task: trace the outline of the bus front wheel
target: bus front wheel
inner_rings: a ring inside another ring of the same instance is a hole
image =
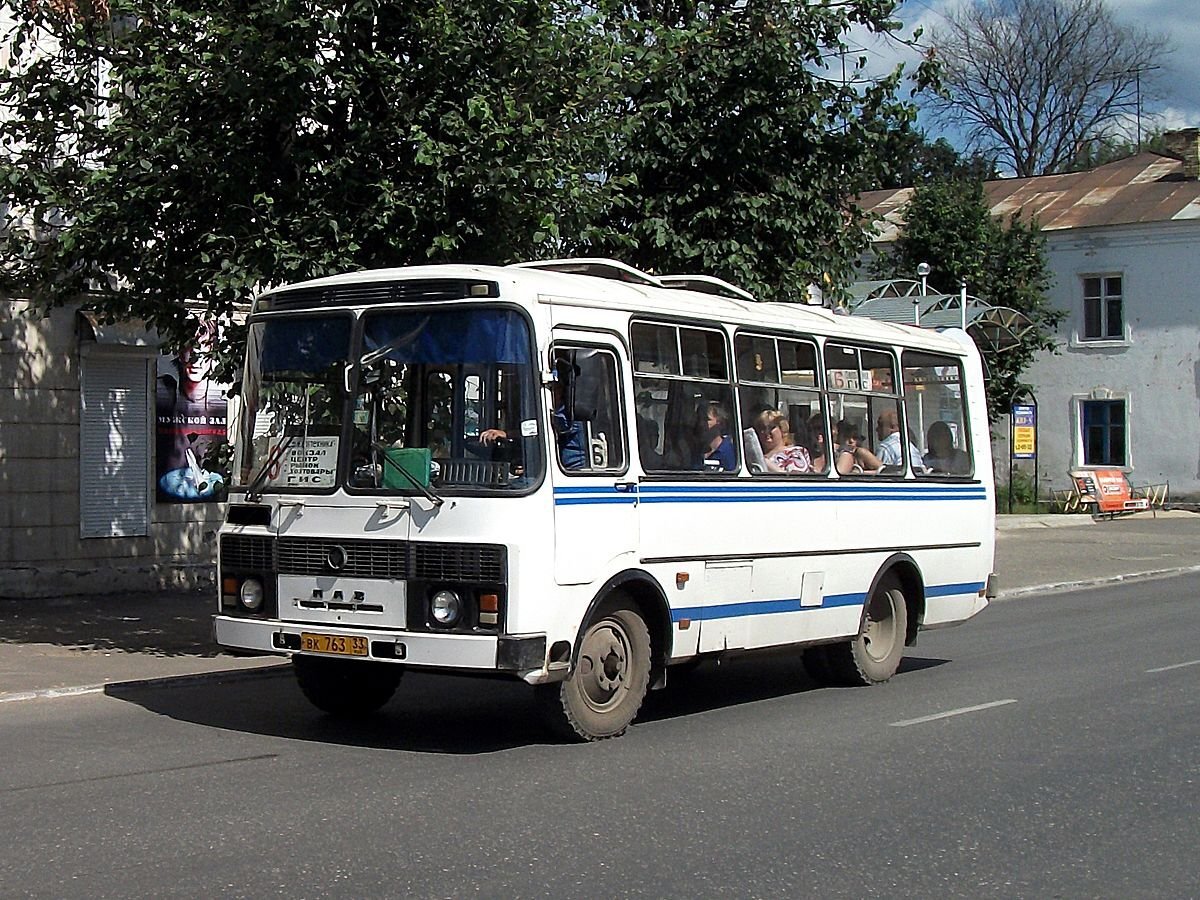
[[[858,635],[854,639],[838,644],[829,645],[824,648],[829,666],[839,681],[846,684],[869,685],[888,681],[896,672],[902,659],[907,633],[907,609],[905,596],[899,581],[892,575],[887,575],[879,582],[865,606]]]
[[[646,624],[638,613],[621,601],[603,605],[582,634],[575,670],[566,681],[537,687],[538,700],[548,724],[557,734],[572,740],[594,741],[622,735],[638,713],[648,689],[651,658],[650,638]]]
[[[292,658],[293,670],[302,693],[318,709],[335,716],[348,718],[364,716],[378,710],[392,697],[398,686],[403,670],[400,666],[386,663],[333,659],[295,654]]]

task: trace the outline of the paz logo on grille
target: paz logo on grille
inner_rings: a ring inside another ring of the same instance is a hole
[[[331,571],[341,571],[346,565],[348,558],[347,551],[341,545],[334,545],[327,549],[325,555],[325,564]]]

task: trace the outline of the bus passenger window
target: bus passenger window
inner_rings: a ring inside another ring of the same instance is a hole
[[[830,343],[825,345],[824,355],[831,421],[846,424],[837,430],[853,432],[855,461],[852,472],[845,471],[844,461],[835,458],[846,451],[846,437],[841,437],[834,448],[834,463],[840,474],[866,474],[903,477],[909,464],[917,471],[923,470],[923,465],[915,437],[907,432],[898,392],[895,361],[891,353],[885,350]]]
[[[640,461],[646,473],[702,472],[708,474],[734,473],[740,468],[741,437],[730,379],[727,342],[724,332],[714,329],[666,324],[634,323],[631,328],[631,343],[635,366],[634,379],[636,423]]]
[[[903,356],[904,404],[910,428],[920,436],[922,470],[915,470],[920,477],[942,478],[956,476],[970,476],[974,471],[967,425],[967,415],[961,365],[955,358],[907,350]]]
[[[809,475],[826,473],[828,466],[825,444],[824,401],[818,387],[817,347],[813,342],[739,333],[735,340],[740,400],[747,427],[742,433],[751,474]]]

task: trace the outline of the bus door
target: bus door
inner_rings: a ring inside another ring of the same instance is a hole
[[[622,559],[635,560],[638,541],[636,480],[630,475],[621,345],[615,340],[557,329],[548,361],[553,378],[546,393],[548,443],[550,450],[550,480],[554,491],[555,577],[558,584],[588,584],[624,567]]]

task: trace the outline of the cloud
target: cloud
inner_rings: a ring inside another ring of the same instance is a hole
[[[1130,27],[1165,33],[1169,38],[1173,52],[1166,54],[1161,61],[1162,68],[1146,75],[1143,111],[1143,132],[1157,128],[1200,127],[1200,19],[1195,12],[1196,0],[1107,0],[1116,20]],[[903,0],[894,16],[904,24],[904,34],[910,36],[916,27],[923,28],[926,40],[930,31],[943,22],[945,11],[970,0]],[[872,62],[872,71],[887,71],[898,62],[904,61],[910,73],[918,62],[917,54],[892,42],[886,44],[876,41],[871,50],[880,57]]]

